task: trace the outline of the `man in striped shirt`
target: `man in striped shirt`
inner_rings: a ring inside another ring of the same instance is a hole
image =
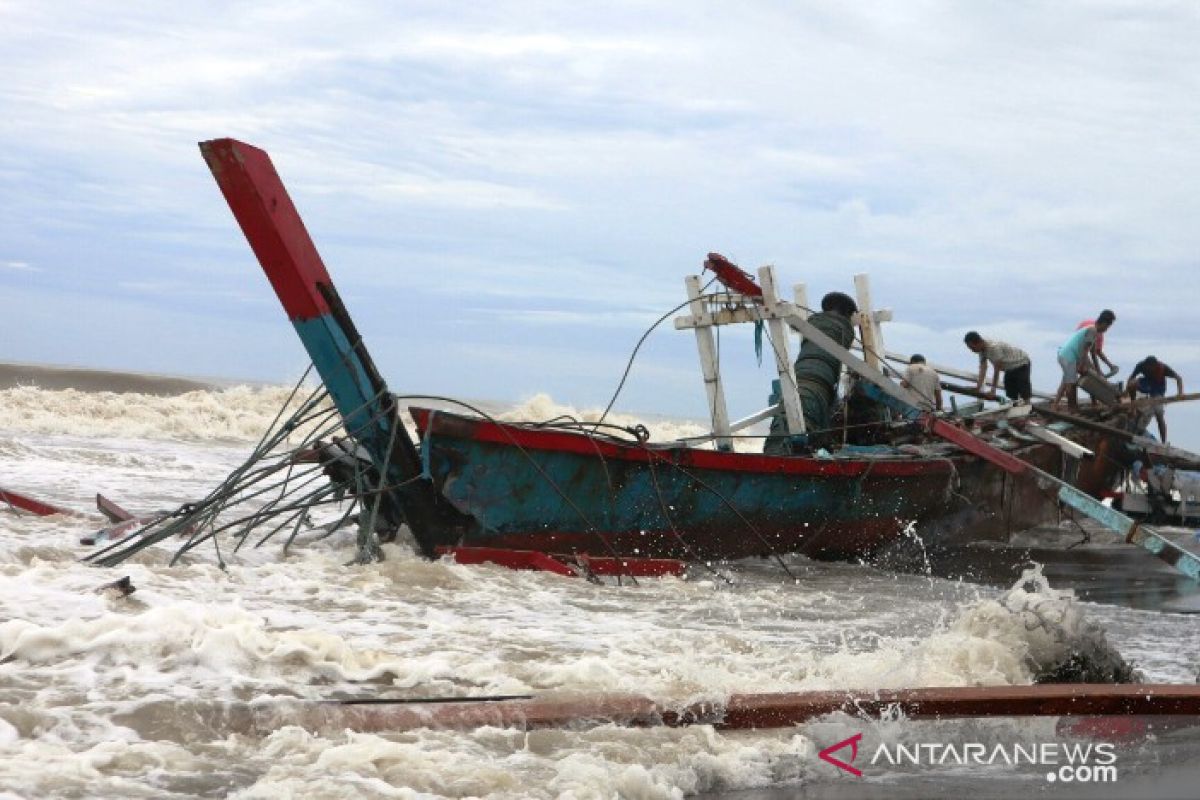
[[[979,369],[975,390],[982,392],[985,380],[989,360],[994,367],[990,393],[994,398],[1001,371],[1005,374],[1004,385],[1005,393],[1010,401],[1032,403],[1032,388],[1030,374],[1031,363],[1028,354],[1021,349],[998,340],[986,340],[978,332],[972,331],[965,335],[964,342],[971,351],[979,355]]]

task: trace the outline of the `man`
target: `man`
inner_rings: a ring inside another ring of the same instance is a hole
[[[1030,374],[1031,364],[1029,356],[1021,349],[997,340],[986,340],[977,331],[970,331],[964,337],[964,342],[971,351],[979,355],[979,367],[975,391],[982,392],[985,381],[988,361],[992,362],[994,369],[990,394],[994,397],[1000,373],[1004,372],[1004,387],[1006,396],[1013,403],[1032,403],[1032,388]]]
[[[940,377],[936,371],[927,365],[924,356],[919,354],[913,354],[905,370],[901,385],[906,388],[910,389],[921,398],[920,407],[926,411],[942,411],[943,405]]]
[[[1071,409],[1078,409],[1077,386],[1079,379],[1093,367],[1098,374],[1100,369],[1095,350],[1096,337],[1106,332],[1115,321],[1115,314],[1106,308],[1097,318],[1094,325],[1078,328],[1064,344],[1058,349],[1057,358],[1062,371],[1062,379],[1052,405],[1053,409],[1057,410],[1065,396]]]
[[[1109,367],[1109,371],[1104,376],[1108,379],[1118,373],[1119,368],[1109,360],[1104,352],[1104,347],[1105,337],[1103,333],[1099,333],[1096,338],[1095,349],[1095,355]],[[1096,325],[1096,320],[1086,320],[1079,323],[1077,330]],[[1111,310],[1106,309],[1101,313],[1115,316]]]
[[[1183,379],[1168,365],[1150,355],[1137,364],[1133,370],[1127,383],[1127,389],[1131,402],[1136,400],[1138,391],[1151,398],[1149,406],[1156,418],[1161,442],[1167,443],[1167,429],[1162,399],[1165,395],[1167,377],[1176,380],[1178,396],[1184,393]]]
[[[814,436],[818,442],[828,432],[832,408],[836,399],[837,384],[841,373],[841,361],[806,338],[794,365],[797,392],[800,400],[806,429],[811,443]],[[808,321],[844,348],[849,348],[854,339],[854,327],[852,319],[858,310],[855,301],[844,293],[832,292],[822,298],[821,311],[810,316]],[[788,439],[785,418],[780,412],[772,418],[769,435],[764,444],[764,453],[780,455],[793,453],[792,442]]]

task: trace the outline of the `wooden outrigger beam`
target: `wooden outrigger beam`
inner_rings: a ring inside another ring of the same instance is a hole
[[[225,725],[241,734],[266,735],[285,725],[299,725],[308,730],[352,730],[358,732],[397,732],[424,728],[466,730],[488,726],[523,730],[605,724],[643,727],[709,725],[720,730],[786,728],[838,712],[873,719],[898,712],[910,719],[939,719],[995,717],[1164,716],[1200,715],[1200,687],[1193,685],[1040,684],[1027,686],[947,687],[860,691],[843,690],[761,694],[734,694],[723,702],[701,701],[680,707],[657,703],[645,697],[621,694],[597,694],[563,698],[480,699],[475,701],[409,701],[372,698],[364,702],[336,701],[315,704],[291,701],[240,705],[225,709]]]
[[[974,383],[978,377],[978,373],[938,364],[926,363],[929,367],[942,375],[968,381]],[[885,351],[884,356],[888,361],[901,364],[908,364],[910,356],[892,351]],[[1052,400],[1055,394],[1034,390],[1033,396],[1041,399]],[[943,383],[943,388],[952,391],[959,391],[964,387],[948,386]],[[854,349],[862,349],[857,344]],[[970,394],[970,392],[963,391],[962,394]],[[989,393],[978,393],[982,396]]]
[[[437,546],[453,543],[429,480],[419,480],[422,472],[418,451],[401,422],[394,402],[350,318],[298,212],[266,152],[236,140],[228,138],[202,142],[199,149],[327,389],[351,437],[365,448],[387,485],[399,488],[382,490],[382,503],[390,504],[393,518],[405,518],[424,555],[432,557]]]

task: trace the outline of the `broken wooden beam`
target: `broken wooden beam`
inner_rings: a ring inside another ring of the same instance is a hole
[[[285,725],[297,725],[311,731],[399,732],[423,728],[469,730],[487,726],[523,729],[582,727],[610,724],[638,727],[708,725],[720,730],[787,728],[838,712],[869,719],[899,713],[910,719],[942,719],[995,717],[1200,716],[1200,685],[1149,684],[1044,684],[1027,686],[943,687],[864,691],[833,690],[790,693],[736,694],[723,701],[705,701],[682,705],[663,704],[634,694],[600,694],[503,700],[413,701],[373,698],[367,703],[352,701],[309,702],[290,700],[225,705],[213,711],[221,718],[208,721],[238,734],[267,735]]]
[[[10,490],[0,488],[0,505],[6,505],[19,512],[24,511],[39,516],[50,516],[56,514],[62,514],[73,515],[75,512],[65,508],[41,501],[27,495]]]

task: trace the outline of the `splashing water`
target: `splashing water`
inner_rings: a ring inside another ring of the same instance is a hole
[[[814,755],[831,741],[819,723],[797,730],[721,734],[711,728],[663,729],[416,731],[393,735],[309,732],[286,726],[261,739],[235,734],[203,722],[218,704],[288,698],[465,696],[471,694],[633,692],[679,704],[744,692],[1027,684],[1045,678],[1082,653],[1091,676],[1135,658],[1150,681],[1190,681],[1200,660],[1200,619],[1087,604],[1051,587],[1038,569],[1029,570],[1009,592],[856,566],[787,559],[799,583],[786,582],[771,562],[749,561],[724,566],[737,580],[644,580],[639,588],[599,586],[550,575],[426,561],[392,544],[383,563],[347,569],[355,544],[352,533],[334,535],[282,556],[277,548],[245,549],[220,570],[211,552],[198,552],[174,568],[164,564],[175,544],[166,542],[115,572],[80,564],[79,534],[95,528],[100,518],[37,518],[0,511],[0,791],[27,797],[111,796],[364,797],[669,797],[836,780]],[[274,415],[286,390],[188,393],[165,403],[118,395],[118,408],[142,408],[127,422],[97,398],[38,390],[0,411],[0,442],[9,472],[29,493],[82,510],[101,489],[137,513],[200,497],[242,459]],[[139,591],[124,599],[92,590],[127,573]],[[195,412],[214,406],[235,436],[216,437]],[[898,736],[913,730],[907,721],[892,721]]]

